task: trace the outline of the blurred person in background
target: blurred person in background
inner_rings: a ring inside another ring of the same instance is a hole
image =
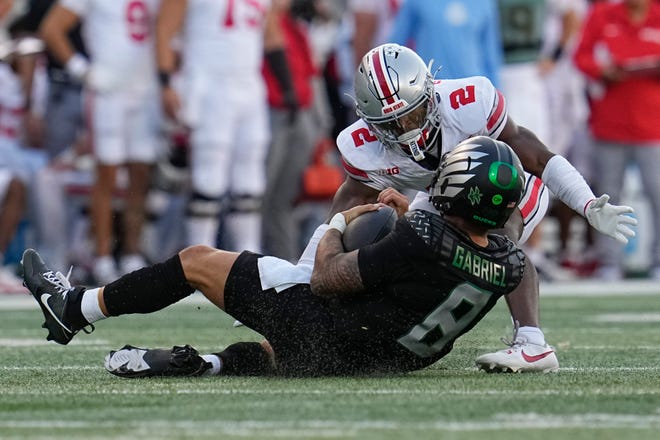
[[[275,12],[283,35],[284,48],[267,51],[263,70],[268,96],[271,133],[271,142],[268,150],[266,174],[266,187],[263,200],[263,246],[266,254],[293,261],[300,256],[298,229],[294,209],[302,191],[303,174],[310,161],[319,133],[313,113],[314,94],[313,81],[318,74],[308,37],[308,23],[301,17],[295,16],[291,8],[293,2],[300,3],[300,0],[280,0],[283,8]],[[312,8],[314,2],[308,1]]]
[[[542,44],[539,55],[537,65],[545,87],[548,102],[551,131],[549,135],[549,143],[553,145],[553,150],[559,154],[567,154],[575,141],[576,133],[586,126],[588,111],[585,93],[585,85],[581,74],[573,64],[572,57],[575,46],[588,5],[586,0],[546,0],[545,15],[543,26]]]
[[[90,252],[88,240],[79,240],[75,244],[71,242],[71,226],[81,220],[88,224],[87,215],[81,212],[88,204],[86,198],[73,208],[71,204],[65,203],[65,183],[68,179],[74,145],[86,138],[82,113],[82,82],[68,73],[62,65],[48,51],[34,55],[18,72],[26,90],[32,90],[32,96],[27,95],[24,118],[25,143],[44,151],[49,163],[31,178],[29,221],[32,237],[47,258],[65,268],[74,262],[69,258],[84,244],[87,251],[83,259],[86,271],[91,269],[89,262]],[[56,0],[28,0],[25,13],[12,23],[12,28],[22,36],[37,38],[40,24]],[[78,53],[86,54],[82,40],[79,24],[67,35]],[[86,182],[91,185],[92,180],[85,177]],[[89,175],[89,169],[84,174]]]
[[[554,146],[550,141],[551,130],[546,91],[543,78],[538,67],[538,63],[544,38],[544,29],[547,19],[547,0],[498,0],[498,6],[501,19],[501,29],[505,63],[501,70],[502,91],[507,98],[508,113],[519,123],[530,129],[544,143],[554,152]],[[545,218],[534,230],[523,247],[529,259],[537,269],[542,280],[553,281],[573,279],[573,274],[561,268],[548,256],[542,240],[547,222]]]
[[[388,0],[384,2],[381,0],[348,0],[347,9],[353,19],[352,24],[353,30],[351,47],[353,60],[351,73],[354,73],[354,69],[358,66],[362,58],[370,49],[387,41],[394,21],[404,0]]]
[[[594,4],[584,24],[583,31],[574,55],[574,60],[579,69],[583,71],[591,82],[591,109],[590,128],[595,141],[594,152],[595,172],[594,185],[597,190],[609,194],[614,203],[620,202],[624,176],[627,167],[634,164],[639,170],[643,188],[650,204],[653,240],[651,248],[650,278],[660,280],[660,149],[660,67],[660,3],[652,0],[625,0],[617,3],[598,2]],[[598,236],[597,243],[601,265],[595,274],[599,279],[610,280],[621,279],[624,275],[622,267],[623,250],[607,237]]]
[[[308,164],[302,175],[302,182],[294,213],[298,232],[297,257],[302,252],[317,226],[325,221],[333,196],[344,177],[334,141],[334,132],[339,121],[344,119],[345,111],[338,98],[336,66],[336,46],[345,7],[344,3],[331,0],[294,0],[292,4],[292,13],[305,22],[310,51],[317,74],[309,78],[314,92],[310,110],[315,129],[313,150]]]
[[[9,32],[9,28],[11,24],[16,18],[24,13],[26,9],[27,0],[0,0],[0,44],[11,39]]]
[[[5,293],[24,293],[25,290],[20,279],[12,268],[5,265],[5,254],[18,228],[19,223],[23,217],[25,209],[26,189],[22,181],[14,175],[13,170],[8,166],[0,165],[0,292]]]
[[[493,1],[471,0],[405,0],[398,10],[387,41],[413,47],[423,60],[428,63],[433,60],[435,69],[439,69],[436,76],[441,79],[455,79],[479,75],[487,77],[496,87],[500,85],[500,71],[502,64],[502,49],[497,4]]]
[[[341,21],[336,50],[338,72],[341,79],[341,97],[346,100],[346,107],[351,114],[352,122],[356,117],[354,113],[352,99],[343,95],[352,93],[352,84],[355,70],[366,52],[377,45],[387,42],[391,31],[391,27],[399,9],[404,0],[389,0],[385,2],[381,0],[348,0]]]
[[[29,201],[35,175],[46,163],[46,156],[33,143],[27,131],[27,115],[26,110],[33,102],[35,107],[42,107],[33,96],[32,82],[26,80],[21,73],[33,67],[43,50],[43,45],[41,41],[23,33],[14,21],[8,28],[8,39],[0,43],[0,276],[0,291],[12,293],[25,292],[11,265],[17,261],[18,256],[10,249],[25,248],[25,232],[32,219]]]
[[[163,0],[157,22],[157,60],[162,102],[166,116],[190,132],[191,197],[188,205],[186,225],[188,244],[217,245],[220,222],[222,217],[222,240],[227,248],[261,251],[262,199],[265,186],[265,163],[270,135],[266,89],[261,70],[264,53],[281,65],[286,65],[281,28],[274,11],[281,8],[279,0],[255,0],[251,2],[194,0]],[[174,87],[171,78],[179,70],[181,74],[181,87]],[[173,45],[177,36],[180,51]]]
[[[57,156],[75,143],[82,132],[84,127],[82,112],[82,83],[79,78],[73,77],[57,59],[52,55],[50,51],[46,51],[46,70],[48,80],[44,111],[42,115],[37,115],[29,100],[26,110],[26,117],[28,121],[26,128],[30,137],[36,139],[51,159]],[[57,0],[29,0],[25,14],[15,24],[21,31],[31,35],[38,36],[38,30],[45,16]],[[67,36],[76,53],[86,56],[86,52],[81,33],[81,24],[77,23],[69,32]],[[37,70],[33,66],[32,71],[26,73],[26,82],[34,80]]]
[[[575,46],[588,5],[587,0],[546,0],[546,10],[542,45],[537,65],[544,87],[547,105],[549,130],[548,135],[548,143],[556,153],[564,155],[578,169],[589,183],[593,177],[592,162],[592,143],[588,131],[587,121],[589,110],[586,95],[586,86],[583,76],[574,65],[572,58]],[[558,271],[559,267],[569,269],[574,275],[588,276],[595,267],[595,256],[592,248],[593,240],[592,231],[581,216],[561,202],[554,200],[550,213],[557,217],[559,241],[556,256],[552,258],[544,253],[546,249],[539,249],[549,276],[557,278],[566,277],[564,273]],[[574,226],[581,226],[578,242],[572,242],[575,237],[572,233]],[[527,253],[531,260],[536,261],[534,257]],[[575,225],[576,221],[585,225]]]
[[[0,46],[0,291],[7,293],[21,293],[25,292],[21,282],[13,270],[5,265],[5,255],[22,219],[25,213],[27,195],[26,194],[26,185],[20,177],[12,160],[14,155],[9,149],[13,149],[16,138],[20,132],[20,119],[16,118],[22,113],[21,88],[11,66],[14,57],[13,50],[13,45],[10,40],[5,40]],[[15,96],[17,91],[20,96]]]
[[[154,58],[154,24],[159,0],[122,0],[109,2],[105,0],[61,0],[49,10],[40,28],[40,33],[55,59],[62,63],[69,75],[84,83],[87,102],[91,112],[89,124],[96,167],[95,180],[91,195],[91,219],[95,240],[96,256],[92,272],[97,282],[106,282],[117,277],[119,273],[127,273],[146,265],[140,246],[142,228],[145,214],[145,201],[150,181],[151,169],[161,146],[160,133],[161,121]],[[113,201],[117,187],[118,171],[125,166],[128,176],[125,201],[122,211],[123,233],[118,267],[113,255]],[[77,52],[68,35],[79,23],[83,23],[83,38],[90,57]]]
[[[504,63],[501,70],[501,90],[507,98],[507,104],[509,112],[520,123],[534,132],[540,140],[554,148],[549,142],[550,127],[547,105],[539,105],[540,101],[545,103],[546,97],[543,81],[537,64],[540,57],[544,34],[544,25],[546,18],[546,0],[497,0],[498,7],[501,20],[500,24],[504,57]]]

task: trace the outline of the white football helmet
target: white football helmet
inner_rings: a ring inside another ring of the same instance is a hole
[[[425,159],[424,151],[430,151],[439,133],[440,119],[437,106],[433,97],[434,81],[429,68],[416,53],[407,47],[388,43],[370,50],[363,58],[356,72],[354,85],[357,115],[364,120],[378,140],[388,147],[396,148],[417,161]]]

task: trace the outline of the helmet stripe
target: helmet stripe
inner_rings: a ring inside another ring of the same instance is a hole
[[[385,74],[387,67],[385,63],[384,56],[382,56],[382,48],[373,52],[372,60],[372,64],[376,78],[375,84],[382,99],[386,100],[387,104],[392,104],[395,102],[393,88],[389,85],[388,76]]]

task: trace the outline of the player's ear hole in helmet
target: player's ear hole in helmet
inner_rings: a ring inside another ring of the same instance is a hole
[[[525,177],[522,165],[516,154],[506,143],[484,136],[478,136],[463,141],[454,149],[443,156],[430,192],[430,201],[440,212],[461,217],[473,224],[492,229],[502,228],[520,200],[525,186]]]
[[[434,81],[430,69],[416,53],[407,47],[387,43],[370,50],[363,58],[357,70],[354,81],[354,87],[357,115],[366,122],[377,139],[387,147],[394,148],[418,161],[425,159],[424,152],[432,148],[439,133],[440,119],[434,97]]]

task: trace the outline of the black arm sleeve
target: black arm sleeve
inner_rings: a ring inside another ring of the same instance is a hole
[[[293,87],[293,81],[284,49],[273,49],[266,52],[266,61],[270,67],[281,88],[286,101],[287,106],[292,106],[297,104],[289,101],[295,101],[295,90]]]
[[[291,74],[284,49],[276,49],[265,52],[265,58],[284,93],[292,93],[294,89]]]

